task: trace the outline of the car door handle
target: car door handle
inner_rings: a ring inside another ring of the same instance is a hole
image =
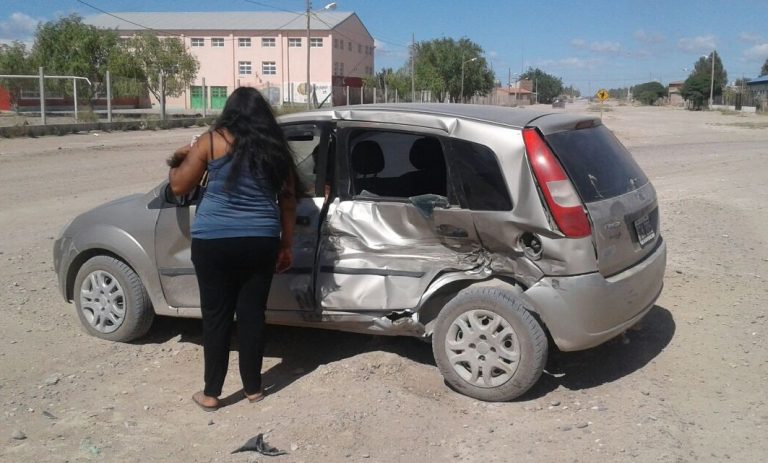
[[[438,235],[456,238],[468,238],[468,233],[465,229],[451,225],[447,224],[441,224],[436,228],[436,232]]]

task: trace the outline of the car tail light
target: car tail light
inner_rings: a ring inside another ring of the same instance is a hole
[[[591,227],[580,198],[570,180],[559,162],[536,129],[523,129],[523,136],[528,158],[548,206],[558,227],[567,237],[578,238],[591,235]]]

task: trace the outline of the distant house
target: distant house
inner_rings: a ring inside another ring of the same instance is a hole
[[[533,93],[521,86],[510,86],[506,87],[502,86],[497,86],[487,95],[476,95],[471,98],[470,102],[474,104],[485,104],[503,106],[526,106],[532,104]]]
[[[768,75],[763,75],[746,83],[747,87],[754,97],[759,101],[761,105],[760,107],[762,111],[768,110]]]
[[[683,106],[685,102],[681,94],[681,91],[685,81],[673,81],[668,84],[668,104],[675,106]]]
[[[285,12],[122,12],[86,17],[84,23],[101,28],[114,30],[123,38],[128,38],[137,33],[150,32],[161,37],[176,37],[182,40],[188,51],[198,59],[200,66],[196,80],[177,98],[168,98],[167,106],[181,109],[222,108],[229,94],[239,86],[257,87],[274,104],[306,102],[311,94],[320,101],[330,97],[333,87],[361,87],[363,78],[374,74],[374,39],[355,13],[323,11],[312,14],[308,32],[306,14]],[[311,56],[309,67],[313,91],[306,90],[308,46]]]

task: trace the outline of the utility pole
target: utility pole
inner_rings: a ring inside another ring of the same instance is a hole
[[[415,62],[415,33],[412,33],[411,59],[411,77],[412,97],[411,102],[415,102],[415,75],[414,71],[415,65],[414,60]]]
[[[306,45],[307,49],[306,54],[306,85],[307,109],[311,109],[311,100],[310,95],[311,91],[310,84],[310,25],[311,3],[311,0],[306,0],[306,5],[307,27],[306,33],[307,41]]]
[[[711,84],[710,88],[709,107],[710,111],[712,109],[713,101],[714,76],[715,64],[715,51],[714,48],[711,57],[712,61],[711,72]]]

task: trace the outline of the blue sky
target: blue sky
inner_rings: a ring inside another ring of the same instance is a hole
[[[337,0],[337,11],[353,11],[358,15],[376,40],[375,68],[402,66],[406,62],[412,35],[419,41],[445,37],[467,37],[480,45],[499,80],[506,85],[509,72],[518,73],[529,66],[538,67],[587,93],[593,93],[601,87],[610,88],[657,80],[663,83],[684,79],[695,61],[715,48],[723,61],[730,81],[743,76],[756,77],[768,56],[768,0],[716,1],[707,0],[629,1],[533,1],[521,2],[492,0]],[[131,11],[302,11],[305,6],[305,0],[219,0],[212,2],[195,0],[0,0],[0,43],[12,40],[30,41],[36,24],[74,12],[84,16],[99,13],[86,3],[110,12]],[[312,7],[321,8],[327,2],[315,0]]]

